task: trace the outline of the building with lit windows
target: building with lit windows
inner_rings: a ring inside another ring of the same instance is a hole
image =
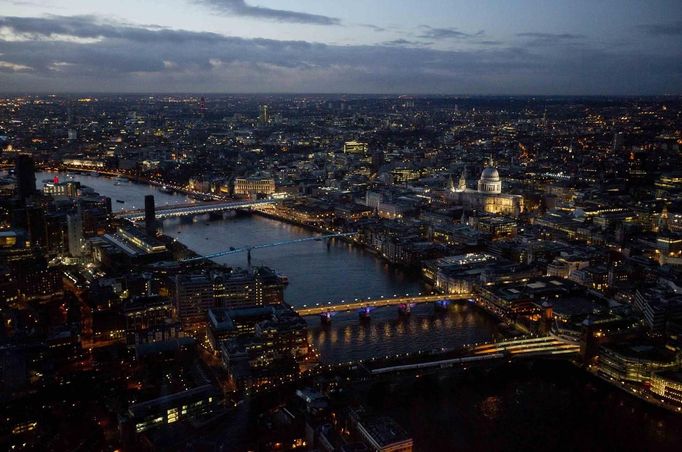
[[[12,271],[8,268],[4,267],[0,267],[0,311],[2,311],[18,302],[19,300],[19,295],[16,278]]]
[[[221,341],[227,340],[233,338],[243,335],[253,335],[256,331],[256,324],[274,317],[276,312],[274,306],[262,306],[258,307],[234,309],[218,308],[212,308],[208,310],[207,337],[212,347],[217,350]]]
[[[174,320],[174,308],[171,298],[155,295],[150,296],[136,297],[125,302],[121,308],[125,317],[125,332],[127,345],[131,347],[136,345],[153,343],[181,337],[182,333],[180,323]]]
[[[44,184],[43,189],[43,193],[54,196],[74,197],[78,197],[78,192],[80,188],[80,183],[76,181],[68,181],[64,182],[48,182]]]
[[[676,357],[676,353],[668,349],[647,343],[627,344],[605,346],[601,347],[598,360],[598,372],[606,377],[619,381],[635,383],[644,383],[649,381],[654,372],[675,369],[679,366],[679,361]]]
[[[676,370],[678,371],[666,371],[652,374],[650,381],[650,391],[657,396],[661,398],[666,402],[670,403],[678,407],[682,407],[682,371]]]
[[[187,421],[196,422],[206,421],[221,412],[223,408],[222,397],[213,385],[208,384],[147,401],[130,405],[126,421],[134,427],[135,433],[142,433],[146,431],[178,422]]]
[[[470,254],[455,256],[450,256],[424,262],[422,268],[422,272],[426,279],[436,287],[441,290],[447,293],[466,293],[471,292],[472,284],[480,280],[481,274],[489,266],[496,263],[499,260],[490,255],[483,253],[468,253]]]
[[[83,253],[85,242],[83,232],[82,218],[79,211],[75,213],[67,215],[68,252],[73,257],[80,257]]]
[[[17,232],[10,230],[5,231],[0,231],[0,248],[12,248],[16,246],[17,242]]]
[[[344,153],[357,154],[367,154],[368,150],[368,145],[367,143],[355,141],[349,141],[344,143],[343,150]]]
[[[676,293],[671,289],[663,286],[637,289],[635,293],[634,304],[634,308],[643,315],[646,326],[653,331],[664,332],[666,329],[668,322],[682,320],[682,295]]]
[[[216,271],[208,273],[177,275],[175,282],[175,301],[178,315],[184,326],[206,322],[209,309],[214,308],[246,308],[262,306],[279,305],[283,302],[283,291],[284,285],[276,273],[267,267],[258,267],[250,270],[236,269],[229,271]]]
[[[234,195],[247,196],[256,194],[269,195],[275,193],[276,189],[275,180],[271,177],[267,177],[251,176],[253,177],[241,178],[236,178],[234,186]]]
[[[282,381],[298,374],[300,365],[305,361],[310,352],[307,336],[307,322],[290,308],[282,305],[269,311],[264,308],[248,308],[225,311],[213,310],[208,314],[213,317],[210,322],[207,336],[219,352],[225,368],[229,370],[230,379],[239,389],[248,391],[253,388]]]
[[[194,274],[192,275],[177,275],[175,281],[175,298],[177,314],[183,325],[184,326],[193,325],[204,321],[206,313],[214,305],[213,288],[213,284],[209,275],[203,274]]]
[[[484,216],[482,217],[473,217],[469,218],[469,224],[477,230],[486,234],[489,234],[492,239],[496,239],[508,237],[515,237],[517,234],[517,222],[511,218],[499,216]]]

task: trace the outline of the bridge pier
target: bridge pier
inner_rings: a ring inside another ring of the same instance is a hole
[[[332,321],[332,312],[328,311],[321,314],[320,315],[320,320],[322,325],[325,326],[331,325]]]
[[[436,312],[446,312],[450,304],[450,300],[438,300],[434,302],[434,308]]]
[[[398,311],[400,316],[405,317],[410,316],[411,312],[412,305],[409,303],[403,303],[398,306]]]
[[[368,306],[363,308],[358,311],[359,316],[359,320],[362,322],[369,322],[371,319],[370,312],[371,314],[371,308]]]

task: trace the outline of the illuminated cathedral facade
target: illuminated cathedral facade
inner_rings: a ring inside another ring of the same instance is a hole
[[[462,173],[456,186],[452,177],[449,180],[446,192],[446,196],[450,202],[463,206],[467,208],[493,214],[502,214],[517,217],[523,212],[524,204],[522,195],[502,194],[502,181],[496,168],[495,170],[491,162],[483,171],[477,183],[477,189],[471,189],[467,187],[466,168]]]

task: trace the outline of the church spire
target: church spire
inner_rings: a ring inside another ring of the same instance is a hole
[[[452,192],[456,191],[455,190],[455,186],[454,181],[452,174],[450,174],[448,180],[447,187],[447,191]]]

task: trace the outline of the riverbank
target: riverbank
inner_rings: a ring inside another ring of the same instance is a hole
[[[346,231],[330,229],[317,226],[306,223],[281,215],[256,208],[251,208],[251,212],[260,216],[298,226],[308,230],[324,234],[347,233],[353,231]],[[338,236],[336,239],[355,246],[385,262],[390,265],[410,273],[417,274],[423,279],[419,268],[397,264],[386,259],[381,253],[365,244],[355,239],[354,236]],[[424,284],[435,290],[428,282],[423,281]]]
[[[671,405],[657,398],[649,393],[644,389],[624,382],[620,382],[612,378],[601,375],[596,367],[585,369],[583,365],[582,367],[587,373],[611,386],[616,388],[631,396],[633,396],[649,404],[655,405],[677,415],[682,414],[682,407]]]
[[[95,174],[109,178],[121,177],[126,179],[133,183],[146,184],[156,187],[166,187],[172,189],[174,192],[190,196],[205,197],[209,200],[230,200],[225,197],[187,189],[187,188],[167,181],[151,179],[142,176],[138,174],[121,171],[117,171],[109,169],[90,169],[76,168],[64,166],[60,167],[52,167],[44,165],[38,165],[37,169],[44,172],[51,173],[70,173],[75,175],[84,174],[90,176]]]

